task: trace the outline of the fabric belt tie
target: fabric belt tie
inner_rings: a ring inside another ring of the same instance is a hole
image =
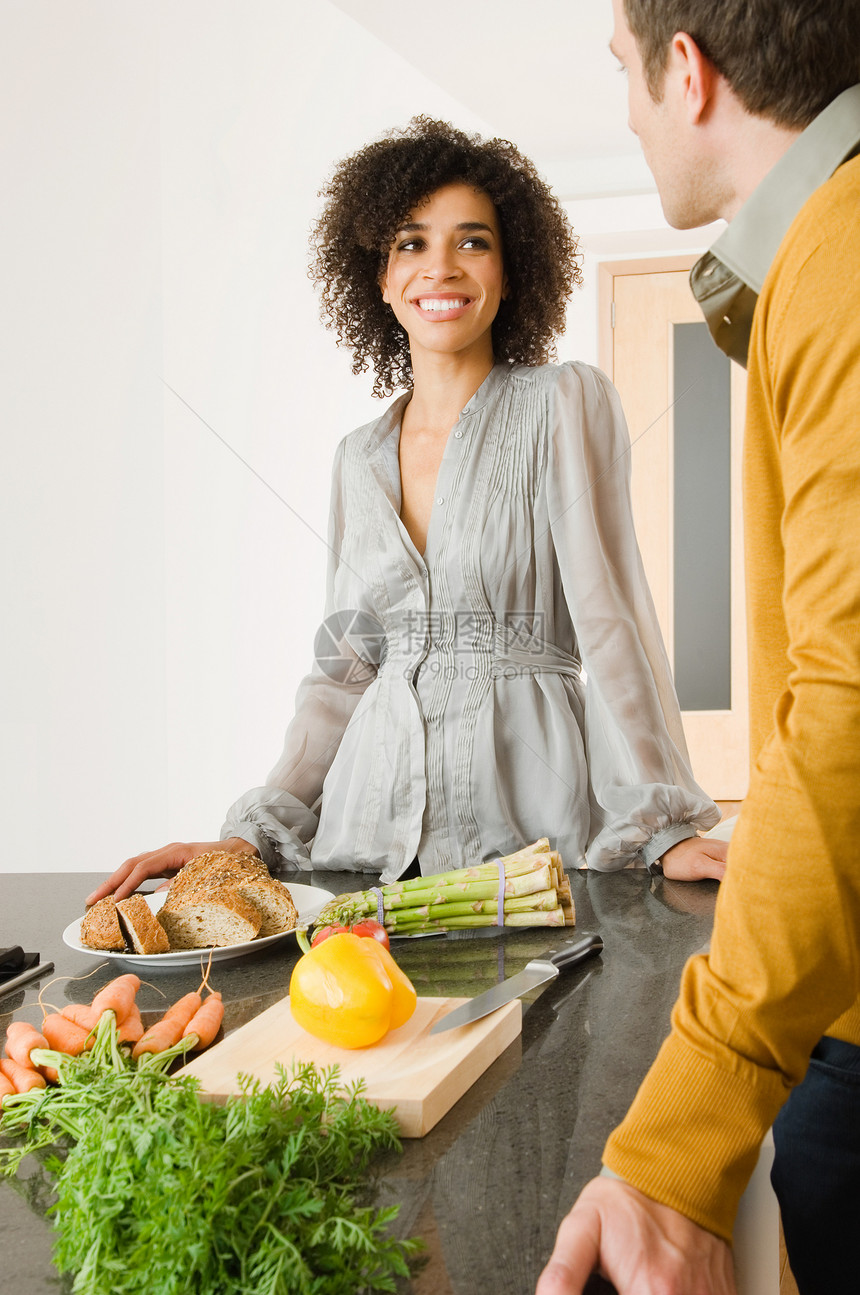
[[[382,889],[374,886],[369,888],[372,893],[376,896],[377,906],[377,919],[380,924],[384,924],[384,901]]]
[[[581,661],[555,645],[533,637],[507,635],[497,632],[492,645],[492,658],[491,672],[493,676],[506,675],[514,676],[524,673],[549,673],[566,675],[579,679],[582,672]]]

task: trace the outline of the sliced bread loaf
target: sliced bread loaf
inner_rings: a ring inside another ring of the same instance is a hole
[[[259,936],[264,937],[294,929],[298,920],[298,913],[286,886],[271,878],[265,865],[255,856],[222,853],[199,857],[204,863],[194,860],[182,870],[170,887],[164,909],[172,912],[191,895],[197,896],[212,889],[233,888],[248,902],[260,909],[262,917]],[[185,875],[187,869],[198,864],[190,877]]]
[[[192,895],[196,897],[215,889],[234,889],[244,900],[261,911],[261,923],[258,935],[264,937],[294,929],[298,920],[298,913],[286,886],[270,877],[267,866],[255,855],[226,852],[212,852],[196,857],[183,867],[171,883],[162,913],[178,911]]]

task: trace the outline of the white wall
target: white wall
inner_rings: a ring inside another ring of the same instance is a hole
[[[306,3],[169,0],[143,5],[104,0],[5,0],[0,7],[0,123],[4,193],[0,209],[4,258],[2,423],[7,484],[4,496],[2,771],[4,839],[0,870],[112,870],[125,857],[173,838],[217,836],[227,805],[274,764],[298,680],[310,664],[324,569],[329,468],[336,441],[380,408],[321,326],[306,271],[308,226],[318,207],[316,193],[334,161],[383,130],[423,111],[484,131],[488,127],[324,0]],[[287,501],[282,504],[162,383],[162,378]]]
[[[227,805],[274,764],[322,607],[330,460],[340,437],[382,408],[318,321],[316,300],[306,274],[308,228],[318,208],[317,191],[335,160],[420,110],[490,134],[494,126],[478,118],[325,0],[311,4],[273,0],[167,0],[141,5],[107,0],[1,0],[0,130],[3,147],[3,437],[8,480],[2,513],[5,539],[2,740],[5,843],[0,870],[111,870],[129,855],[172,839],[217,837]],[[597,362],[597,265],[601,259],[685,246],[664,224],[655,195],[569,202],[586,254],[586,283],[575,299],[559,355]]]
[[[102,868],[164,823],[166,789],[163,564],[163,464],[160,371],[161,338],[157,33],[145,6],[22,0],[0,10],[0,245],[3,265],[0,298],[0,425],[3,439],[2,602],[0,782],[4,822],[0,870]]]
[[[712,243],[724,225],[721,221],[703,228],[681,231],[670,228],[664,219],[658,195],[654,193],[569,200],[563,204],[580,241],[582,259],[583,283],[575,292],[567,313],[567,328],[558,348],[560,360],[577,358],[599,366],[598,325],[598,288],[599,266],[603,262],[702,252]]]

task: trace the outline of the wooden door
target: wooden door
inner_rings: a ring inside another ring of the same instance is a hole
[[[619,390],[631,434],[633,511],[642,555],[675,678],[693,770],[698,781],[715,800],[742,800],[748,784],[748,715],[741,500],[741,458],[746,374],[715,348],[687,280],[693,258],[663,258],[601,265],[601,364]]]

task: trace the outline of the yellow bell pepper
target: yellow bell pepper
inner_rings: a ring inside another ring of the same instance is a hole
[[[382,944],[371,938],[343,933],[332,936],[309,949],[294,967],[290,983],[290,1004],[293,1017],[300,1026],[318,1038],[343,1048],[360,1048],[370,1046],[407,1021],[415,1010],[417,998],[415,989]]]

